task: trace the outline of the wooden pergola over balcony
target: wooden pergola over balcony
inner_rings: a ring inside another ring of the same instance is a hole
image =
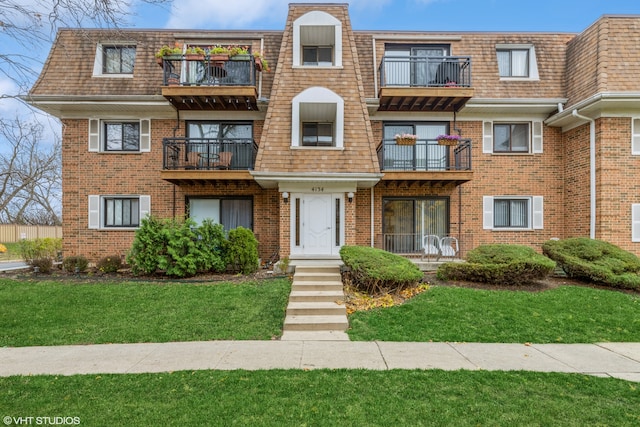
[[[474,90],[471,86],[471,57],[425,57],[415,56],[403,57],[385,56],[382,60],[380,67],[379,111],[407,111],[458,112],[474,95]]]
[[[215,60],[211,57],[207,56],[196,59],[189,59],[185,56],[170,59],[166,58],[162,60],[163,72],[163,79],[162,94],[177,110],[224,110],[237,111],[258,110],[257,100],[258,96],[256,85],[256,71],[254,57],[249,54],[246,60]]]

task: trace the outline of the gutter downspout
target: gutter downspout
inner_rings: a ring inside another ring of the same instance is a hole
[[[595,119],[590,118],[579,114],[577,109],[573,109],[572,115],[577,118],[590,122],[590,238],[595,240],[596,216],[596,156],[595,123]]]

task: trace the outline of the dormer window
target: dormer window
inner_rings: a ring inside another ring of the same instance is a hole
[[[308,65],[323,66],[333,66],[333,46],[303,46],[303,65],[308,66]]]
[[[121,77],[130,77],[133,75],[136,55],[136,46],[125,44],[98,44],[95,60],[93,76]]]
[[[342,148],[344,136],[344,100],[338,95],[329,89],[321,87],[311,87],[302,92],[292,99],[292,147]]]
[[[333,146],[333,123],[303,122],[302,127],[302,146]]]
[[[295,21],[293,27],[293,66],[342,67],[342,26],[340,21],[328,13],[319,11],[312,11],[302,16]]]
[[[520,79],[537,80],[539,79],[536,56],[534,46],[530,45],[498,45],[496,48],[499,75],[501,79]]]

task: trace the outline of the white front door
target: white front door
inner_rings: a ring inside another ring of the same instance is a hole
[[[293,194],[291,198],[292,219],[291,224],[291,251],[292,255],[317,256],[331,256],[338,255],[343,238],[343,194]]]

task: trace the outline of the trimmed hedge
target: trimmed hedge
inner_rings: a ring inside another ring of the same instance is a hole
[[[464,280],[494,284],[514,285],[530,283],[543,278],[552,272],[555,267],[555,262],[548,258],[538,253],[533,249],[525,245],[492,244],[490,245],[482,245],[469,252],[466,258],[467,262],[461,263],[448,262],[440,266],[437,271],[437,278],[443,280]]]
[[[608,242],[581,237],[558,240],[551,240],[544,243],[542,247],[544,254],[556,261],[568,276],[575,279],[612,287],[628,289],[640,289],[640,259],[635,255]]]
[[[360,246],[343,246],[340,251],[341,258],[348,270],[345,274],[345,279],[349,281],[358,289],[373,295],[392,292],[397,292],[409,286],[414,285],[423,278],[423,274],[415,264],[406,258],[375,248]]]

